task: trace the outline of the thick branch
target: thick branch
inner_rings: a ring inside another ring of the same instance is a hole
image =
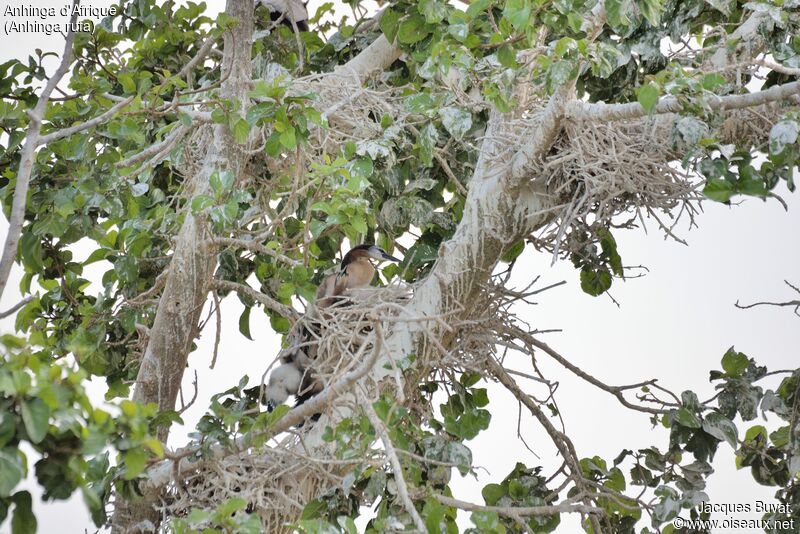
[[[800,94],[800,81],[795,81],[756,92],[737,95],[731,95],[709,99],[706,103],[710,109],[719,111],[749,108],[789,99]],[[637,102],[620,104],[590,103],[579,101],[572,101],[566,108],[566,115],[570,118],[578,120],[607,121],[626,120],[644,117],[650,114]],[[669,96],[660,99],[653,110],[652,114],[680,113],[684,106],[677,98]]]

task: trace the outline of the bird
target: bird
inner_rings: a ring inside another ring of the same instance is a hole
[[[323,309],[329,308],[333,310],[338,306],[344,305],[354,291],[369,286],[376,272],[376,268],[372,261],[401,261],[376,245],[364,244],[352,248],[344,257],[337,272],[325,277],[319,287],[313,304],[305,314],[311,321],[304,321],[297,346],[291,349],[284,350],[280,358],[281,364],[271,373],[266,390],[266,405],[269,413],[287,400],[290,395],[294,395],[296,399],[295,406],[299,406],[315,395],[321,392],[324,386],[321,381],[315,379],[313,371],[313,361],[315,357],[313,345],[314,336],[305,323],[313,323]]]
[[[325,308],[346,299],[345,292],[369,286],[377,270],[371,260],[400,262],[401,260],[392,256],[376,245],[358,245],[350,250],[343,258],[339,271],[326,277],[319,286],[315,301],[317,308]]]
[[[292,28],[292,20],[296,25],[299,32],[309,32],[307,3],[300,0],[260,0],[260,3],[269,9],[270,13],[270,20],[273,22],[280,20],[282,24]]]

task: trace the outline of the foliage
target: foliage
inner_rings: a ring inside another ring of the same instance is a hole
[[[12,507],[11,525],[13,534],[36,532],[36,520],[31,510],[31,496],[26,490],[14,491],[32,468],[46,500],[66,500],[79,489],[97,525],[106,521],[105,505],[113,484],[135,491],[134,481],[143,471],[151,459],[164,457],[162,445],[149,431],[155,410],[153,406],[143,406],[127,400],[103,408],[94,404],[83,387],[88,373],[66,360],[53,360],[43,349],[32,353],[24,339],[5,334],[1,339],[3,362],[0,373],[0,515],[4,520]],[[21,448],[22,444],[31,448],[39,458],[33,466],[29,466],[28,457]]]

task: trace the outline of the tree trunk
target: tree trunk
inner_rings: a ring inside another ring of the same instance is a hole
[[[216,254],[199,245],[209,237],[204,213],[193,215],[187,205],[184,222],[176,238],[176,245],[168,270],[167,278],[137,377],[133,399],[141,403],[156,403],[160,410],[174,410],[193,340],[196,336],[199,318],[206,300],[216,264]],[[253,0],[227,0],[225,13],[239,22],[224,37],[224,52],[221,77],[225,78],[220,91],[220,98],[245,103],[252,76],[251,58],[254,8]],[[200,169],[189,181],[186,189],[188,198],[209,193],[211,189],[209,178],[213,173],[222,170],[230,170],[238,176],[248,163],[247,147],[237,144],[226,125],[214,125],[213,138]],[[148,493],[142,500],[124,501],[118,495],[112,525],[113,533],[132,533],[154,531],[158,523],[158,512],[154,509],[155,495]],[[168,439],[169,427],[165,426],[158,429],[158,437],[163,443]],[[246,105],[240,107],[240,113],[246,113]]]

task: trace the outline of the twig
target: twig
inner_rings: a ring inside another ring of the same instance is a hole
[[[269,248],[254,240],[250,240],[230,238],[214,238],[203,243],[203,246],[216,247],[223,247],[230,246],[244,248],[256,252],[264,254],[280,261],[290,266],[294,267],[304,265],[301,261],[296,260]]]
[[[281,303],[245,284],[223,280],[213,280],[211,283],[211,288],[219,290],[232,291],[245,295],[259,302],[269,309],[280,314],[292,323],[296,322],[298,318],[297,312],[290,306]]]
[[[321,412],[325,407],[329,403],[351,388],[359,380],[369,373],[374,366],[383,348],[382,344],[375,342],[370,355],[363,361],[361,365],[332,383],[321,392],[301,405],[294,408],[265,431],[249,436],[243,436],[236,439],[231,447],[226,447],[219,443],[211,447],[210,458],[219,459],[238,453],[240,448],[245,447],[253,438],[263,438],[268,439],[301,423],[309,417]],[[180,464],[177,468],[172,461],[161,462],[148,469],[145,486],[156,488],[166,485],[169,481],[174,469],[180,472],[196,468],[197,463],[186,462],[185,458],[191,456],[200,451],[201,445],[191,445],[174,453],[181,458]],[[375,320],[373,328],[380,328],[380,324]]]
[[[216,319],[216,327],[215,340],[212,359],[209,368],[214,369],[217,359],[221,335],[221,330],[222,326],[221,321],[221,317],[220,302],[218,294],[216,290],[211,292],[214,303]]]
[[[33,296],[27,296],[19,302],[7,310],[0,313],[0,319],[2,319],[9,316],[33,300]]]
[[[389,436],[386,428],[374,410],[369,400],[360,390],[358,394],[362,406],[370,422],[378,434],[384,446],[385,452],[392,466],[394,477],[398,492],[406,510],[410,514],[415,525],[420,533],[424,534],[428,532],[424,522],[418,512],[413,502],[408,493],[408,488],[402,470],[402,466],[399,460],[393,444]]]
[[[763,305],[766,306],[774,306],[779,307],[794,306],[793,314],[800,316],[800,299],[781,302],[777,302],[763,301],[757,302],[747,305],[740,305],[738,300],[736,301],[735,306],[740,309],[749,309],[754,307]],[[800,288],[791,284],[788,280],[784,280],[785,284],[792,288],[795,292],[800,293]]]
[[[517,327],[511,327],[515,336],[527,343],[542,350],[559,363],[579,377],[601,389],[615,396],[621,404],[633,410],[656,415],[661,415],[669,412],[666,410],[646,407],[633,404],[624,397],[623,391],[653,384],[653,380],[626,386],[610,386],[590,375],[573,364],[545,343],[538,340],[521,329]]]
[[[183,414],[187,410],[194,404],[197,399],[198,395],[198,378],[197,371],[194,372],[193,388],[194,392],[192,398],[188,404],[184,404],[182,389],[181,387],[180,392],[180,398],[182,407],[178,412],[179,415]]]
[[[587,505],[566,503],[555,505],[546,505],[530,507],[513,507],[491,506],[480,505],[437,494],[435,498],[442,504],[468,511],[484,511],[493,512],[507,517],[522,516],[535,517],[548,516],[563,513],[600,514],[604,513],[603,509]]]
[[[519,387],[500,364],[492,358],[487,358],[486,363],[488,369],[494,377],[516,397],[518,401],[525,405],[539,422],[548,434],[572,473],[572,477],[578,490],[587,496],[585,500],[589,507],[588,491],[585,486],[580,462],[568,437],[557,429],[553,425],[538,406]],[[602,529],[597,518],[590,515],[590,520],[594,532],[601,533]]]

